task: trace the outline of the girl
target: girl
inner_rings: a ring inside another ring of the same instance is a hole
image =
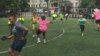
[[[37,21],[39,26],[37,32],[36,30],[37,36],[37,43],[41,42],[40,39],[40,34],[43,34],[43,40],[45,44],[46,42],[46,33],[48,28],[48,24],[49,22],[46,18],[45,16],[41,16],[41,18]]]
[[[92,15],[92,17],[94,17],[95,18],[98,30],[99,32],[100,28],[100,10],[96,8],[95,10],[94,8],[94,11]]]

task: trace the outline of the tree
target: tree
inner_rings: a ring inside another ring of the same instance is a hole
[[[96,4],[99,9],[100,7],[100,0],[96,0]]]
[[[80,7],[85,8],[91,8],[100,7],[100,0],[81,0],[81,4]]]
[[[87,8],[85,12],[83,9],[83,13],[86,17],[87,18],[92,17],[90,16],[91,12],[91,9],[98,8],[100,8],[100,0],[81,0],[81,4],[80,7],[83,8]]]
[[[4,9],[12,8],[16,8],[23,7],[27,7],[28,5],[27,0],[0,0],[0,8],[6,8]]]

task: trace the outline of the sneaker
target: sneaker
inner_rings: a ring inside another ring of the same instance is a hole
[[[33,39],[35,37],[34,33],[33,35]]]
[[[39,37],[38,39],[37,37],[37,43],[40,43],[41,42]]]
[[[44,38],[43,43],[46,43],[46,39],[45,40]]]
[[[84,36],[83,32],[82,34],[82,38]]]

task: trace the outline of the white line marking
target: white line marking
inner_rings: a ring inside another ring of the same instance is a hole
[[[46,41],[48,42],[52,41],[58,38],[62,38],[61,37],[65,32],[64,28],[63,27],[63,32],[59,35],[55,37],[50,40]],[[35,44],[26,46],[23,48],[27,48],[32,47],[37,45],[37,43]],[[1,52],[0,53],[1,54],[9,52],[7,51],[3,51]]]

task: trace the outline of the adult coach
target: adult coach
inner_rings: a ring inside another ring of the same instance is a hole
[[[11,35],[7,38],[13,38],[13,39],[12,43],[9,49],[8,50],[9,55],[12,56],[19,56],[20,53],[23,47],[26,43],[26,38],[25,38],[28,32],[28,28],[27,28],[20,23],[15,20],[17,20],[16,17],[9,17],[9,19],[11,23],[13,26],[12,31],[12,35]]]
[[[100,10],[96,8],[95,10],[94,8],[94,11],[92,15],[92,17],[94,17],[95,18],[98,30],[99,32],[100,28]]]

